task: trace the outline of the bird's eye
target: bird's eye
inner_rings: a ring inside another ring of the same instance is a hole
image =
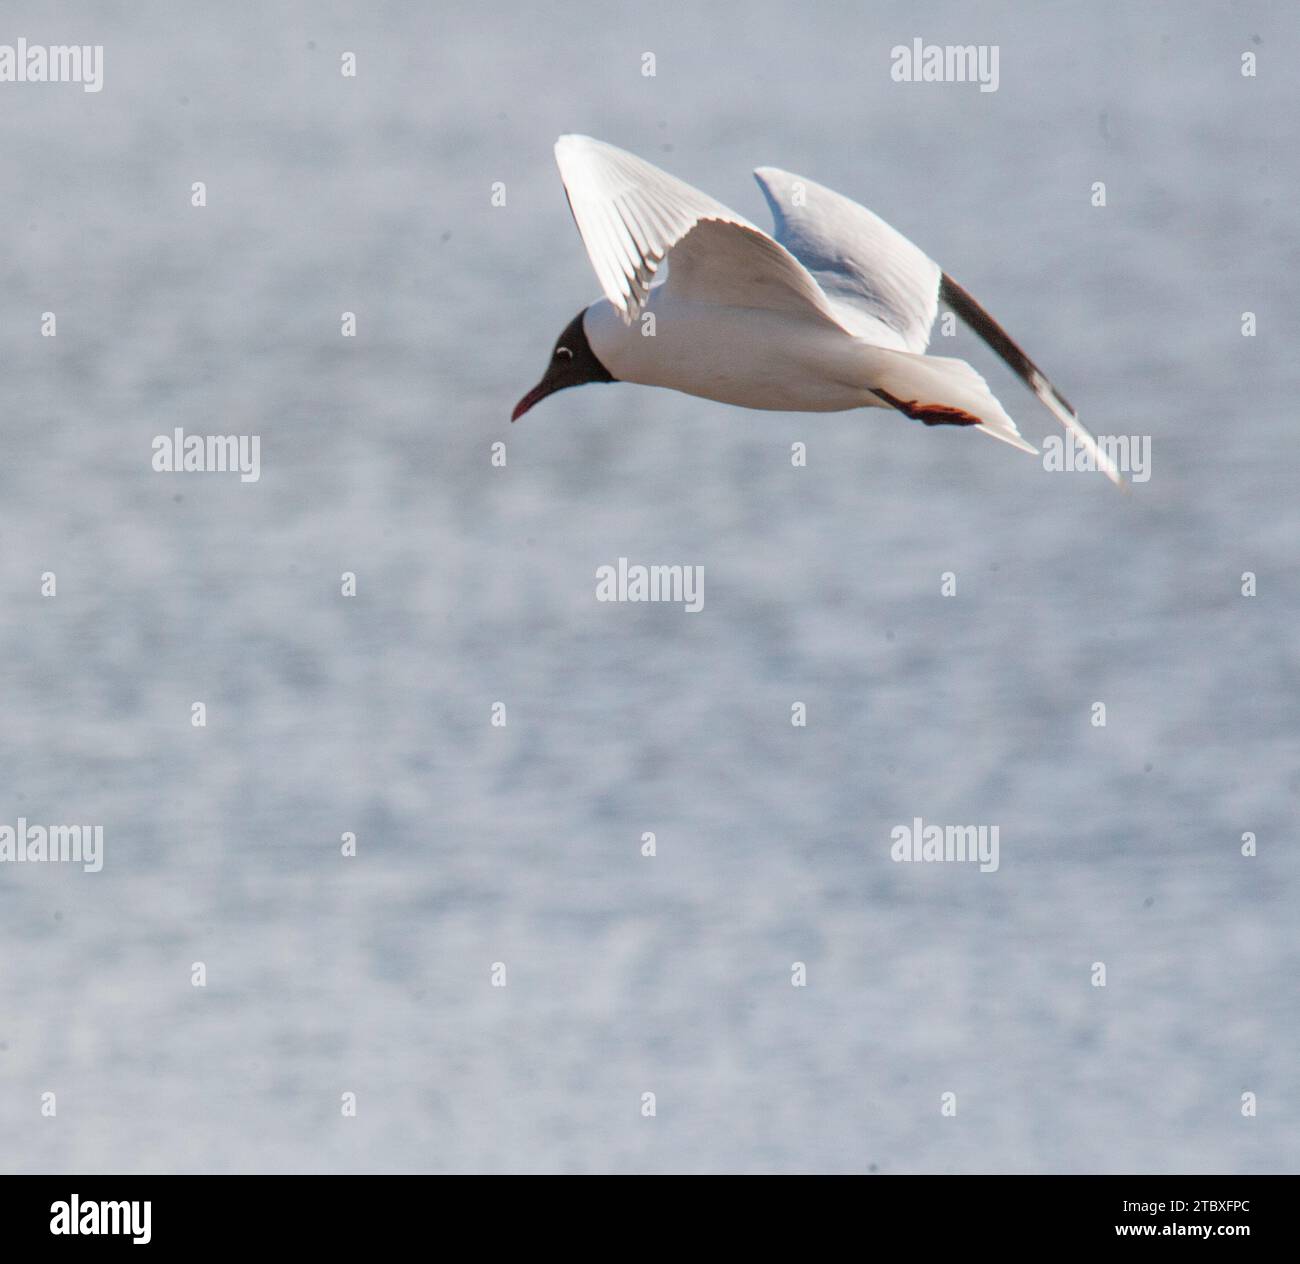
[[[561,346],[556,349],[555,354],[556,358],[567,360],[572,360],[573,356],[573,352],[567,347]]]

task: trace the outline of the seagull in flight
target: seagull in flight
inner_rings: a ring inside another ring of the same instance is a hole
[[[863,206],[808,179],[766,166],[753,172],[775,220],[771,236],[706,194],[626,151],[584,135],[561,135],[554,150],[570,208],[604,295],[575,316],[559,336],[542,380],[515,405],[512,422],[558,390],[586,383],[620,381],[662,387],[750,409],[828,412],[864,407],[892,409],[926,425],[971,426],[1026,452],[1036,453],[976,370],[963,360],[925,354],[940,298],[1000,356],[1114,482],[1122,482],[1114,461],[1096,443],[1061,393],[973,297],[909,240]]]

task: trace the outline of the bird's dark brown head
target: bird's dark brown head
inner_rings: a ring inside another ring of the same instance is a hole
[[[571,321],[557,340],[545,373],[541,381],[520,400],[513,411],[511,421],[515,421],[545,397],[565,388],[592,382],[610,382],[615,380],[593,352],[583,328],[584,309]]]

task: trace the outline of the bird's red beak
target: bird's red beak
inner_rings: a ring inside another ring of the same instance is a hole
[[[544,378],[517,403],[511,415],[511,422],[516,421],[541,400],[561,388]]]

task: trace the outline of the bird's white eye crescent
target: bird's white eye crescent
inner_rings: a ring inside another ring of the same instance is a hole
[[[556,349],[555,354],[557,358],[561,358],[567,360],[572,360],[573,356],[573,352],[568,347],[561,346]]]

